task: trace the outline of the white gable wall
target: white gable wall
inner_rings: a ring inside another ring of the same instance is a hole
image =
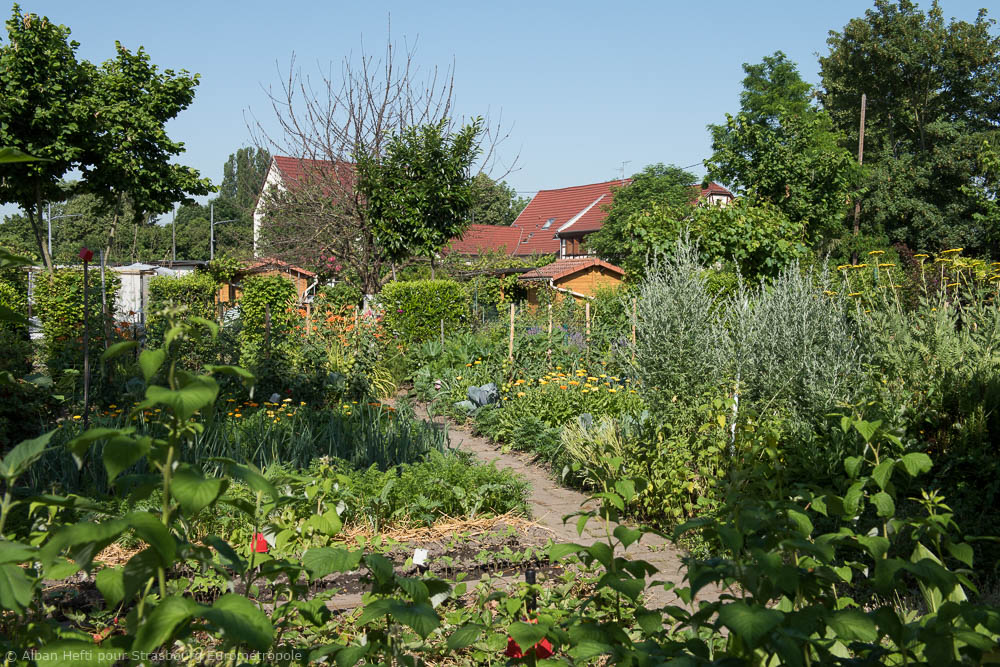
[[[284,189],[280,172],[277,167],[273,157],[266,177],[255,207],[253,215],[253,250],[255,258],[259,256],[259,251],[258,251],[260,232],[264,216],[264,207],[263,205],[265,194],[273,188],[279,188]]]

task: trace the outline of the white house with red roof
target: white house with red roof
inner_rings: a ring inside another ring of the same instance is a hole
[[[583,257],[591,254],[585,247],[585,237],[601,228],[616,190],[629,185],[632,179],[617,180],[550,190],[540,190],[510,226],[471,225],[464,235],[450,241],[444,251],[470,255],[480,254],[484,251],[501,251],[511,256],[556,255],[560,258]],[[726,205],[734,199],[733,194],[717,182],[698,189],[696,201],[716,205]]]
[[[354,174],[354,164],[347,162],[338,162],[273,155],[256,203],[253,214],[253,241],[254,257],[258,256],[259,237],[265,214],[265,195],[273,189],[283,190],[315,186],[319,195],[336,196],[333,191],[338,183],[341,188],[353,188]]]

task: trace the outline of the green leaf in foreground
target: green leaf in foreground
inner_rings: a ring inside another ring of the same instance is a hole
[[[777,610],[758,607],[752,607],[742,602],[736,602],[720,607],[719,616],[722,623],[731,631],[742,638],[746,644],[752,648],[757,646],[766,635],[781,624],[784,618],[784,614]]]
[[[226,638],[230,643],[237,645],[246,645],[257,651],[266,651],[272,645],[274,629],[268,617],[249,599],[234,593],[229,593],[219,598],[210,608],[202,610],[198,615],[219,627],[225,632]]]

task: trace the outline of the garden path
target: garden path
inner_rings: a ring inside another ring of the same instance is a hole
[[[486,439],[472,434],[467,428],[451,423],[441,416],[430,417],[425,404],[415,404],[415,411],[419,418],[441,424],[447,423],[451,446],[473,453],[478,459],[513,471],[525,479],[531,486],[529,502],[533,520],[553,533],[553,539],[557,542],[593,543],[606,540],[603,523],[592,519],[588,523],[582,536],[577,533],[575,518],[564,523],[563,517],[578,511],[587,498],[584,494],[562,486],[552,478],[551,473],[533,462],[529,455],[504,452]],[[646,560],[660,571],[649,580],[672,581],[676,586],[685,586],[681,560],[683,553],[668,540],[655,535],[645,535],[638,544],[631,546],[628,552],[631,558]],[[649,586],[646,591],[648,607],[660,607],[670,604],[683,604],[674,593],[661,586]],[[717,600],[722,590],[713,585],[701,589],[696,600]]]

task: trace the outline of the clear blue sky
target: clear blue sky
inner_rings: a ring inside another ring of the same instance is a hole
[[[696,174],[711,150],[706,125],[737,109],[743,62],[755,62],[780,48],[798,63],[805,80],[818,84],[817,54],[826,53],[826,35],[872,5],[866,1],[678,2],[435,2],[302,2],[294,0],[229,2],[63,1],[23,1],[22,7],[70,27],[81,57],[98,62],[113,56],[115,39],[132,49],[143,45],[161,68],[185,69],[202,75],[195,102],[168,127],[172,136],[187,144],[182,161],[219,183],[227,155],[249,142],[248,111],[266,123],[273,117],[263,89],[279,84],[293,53],[307,74],[359,51],[362,41],[372,52],[384,47],[390,19],[393,39],[419,40],[415,59],[423,70],[455,63],[456,97],[460,114],[501,116],[514,128],[501,156],[509,162],[519,153],[516,170],[506,180],[523,193],[617,178],[624,160],[629,174],[654,161],[690,166]],[[945,16],[972,21],[985,0],[943,0]]]

